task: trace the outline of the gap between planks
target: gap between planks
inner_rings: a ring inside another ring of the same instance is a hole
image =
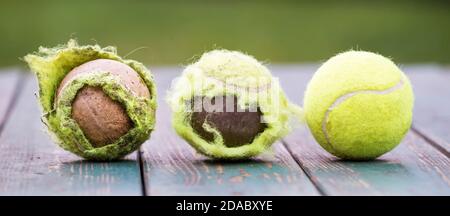
[[[141,154],[143,162],[144,178],[146,195],[321,195],[284,146],[279,142],[274,144],[274,154],[267,154],[247,161],[229,162],[209,159],[199,154],[173,131],[170,120],[170,109],[164,100],[164,96],[159,96],[156,127],[149,140],[143,145]],[[166,92],[170,85],[171,80],[183,69],[170,68],[166,69],[156,68],[155,75],[158,86],[158,92]]]
[[[288,151],[292,158],[294,158],[294,159],[301,169],[305,174],[311,182],[315,187],[318,192],[321,196],[327,196],[328,194],[323,189],[324,187],[320,185],[320,182],[318,182],[310,170],[305,166],[303,164],[297,157],[295,157],[293,153],[291,147],[290,149],[286,142],[283,137],[283,140],[282,138],[281,142],[287,151]]]
[[[142,147],[143,149],[142,145],[137,151],[137,161],[139,165],[139,172],[140,176],[141,190],[142,196],[148,196],[147,193],[147,189],[146,182],[148,182],[149,181],[144,173],[145,172],[144,169],[143,152]]]
[[[35,79],[30,76],[26,76],[26,81],[16,105],[0,136],[0,195],[126,195],[142,196],[142,188],[140,171],[136,153],[131,154],[119,162],[89,162],[61,149],[45,132],[45,128],[39,120],[41,114],[34,93],[37,87]],[[25,137],[22,131],[26,131]]]
[[[415,96],[415,103],[412,130],[424,139],[432,146],[442,153],[447,157],[450,157],[450,135],[449,131],[450,123],[450,115],[448,111],[450,108],[450,102],[448,99],[450,96],[450,85],[447,84],[450,82],[450,68],[438,65],[429,64],[431,65],[420,65],[404,67],[412,83]]]
[[[375,160],[362,162],[354,161],[341,160],[333,156],[320,147],[306,128],[302,128],[289,135],[284,139],[284,143],[299,164],[305,171],[315,185],[326,195],[446,195],[450,194],[450,159],[445,156],[427,143],[428,142],[412,131],[407,134],[402,142],[395,149]]]
[[[445,147],[450,145],[450,144],[434,135],[429,131],[425,129],[413,124],[413,125],[411,128],[411,130],[417,134],[419,136],[426,140],[428,144],[429,144],[447,157],[450,158],[450,153],[448,148]]]

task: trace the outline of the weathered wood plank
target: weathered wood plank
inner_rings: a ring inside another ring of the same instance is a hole
[[[145,187],[148,195],[317,195],[318,193],[307,177],[286,150],[280,143],[276,144],[272,155],[268,154],[250,161],[230,162],[221,162],[208,159],[198,154],[184,141],[176,135],[170,124],[170,110],[161,95],[157,115],[157,126],[151,138],[144,146],[142,154],[144,170]],[[183,69],[162,69],[157,71],[156,76],[160,94],[164,94],[168,88],[171,80]]]
[[[284,139],[285,144],[315,183],[325,194],[330,195],[450,195],[450,160],[413,132],[410,132],[399,147],[374,162],[352,162],[342,161],[330,155],[318,145],[306,127],[304,126],[299,128]],[[283,87],[290,98],[297,103],[302,104],[303,93],[309,80],[312,76],[317,67],[311,66],[296,67],[274,67],[275,73],[279,77]],[[422,94],[420,87],[415,89],[416,96]],[[414,115],[427,115],[418,109]],[[419,104],[422,99],[418,99]]]
[[[428,141],[438,149],[449,157],[450,157],[450,86],[450,68],[430,65],[429,65],[404,68],[409,72],[409,76],[413,85],[416,98],[413,127],[415,131],[419,133]]]
[[[124,161],[108,163],[92,162],[85,161],[70,153],[64,151],[51,141],[45,130],[44,126],[40,121],[40,113],[34,93],[36,89],[36,81],[31,77],[27,77],[26,83],[15,108],[6,124],[3,132],[0,137],[0,195],[142,195],[142,188],[140,176],[139,164],[136,159],[137,153],[133,154]]]
[[[7,117],[8,112],[11,108],[14,100],[14,96],[16,92],[17,88],[16,88],[19,83],[19,77],[20,75],[18,71],[14,69],[8,70],[3,69],[0,73],[0,134],[3,127],[5,121]]]
[[[310,133],[306,128],[299,130],[285,138],[286,145],[296,159],[303,167],[325,194],[330,195],[450,195],[450,159],[446,157],[431,146],[426,143],[422,138],[411,132],[406,136],[404,140],[397,148],[374,161],[366,162],[360,162],[342,161],[330,155],[317,144]]]

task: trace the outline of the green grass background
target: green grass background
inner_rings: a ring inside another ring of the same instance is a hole
[[[395,61],[404,63],[417,62],[450,63],[450,4],[439,1],[277,1],[147,1],[140,0],[122,1],[117,0],[101,1],[78,0],[68,1],[43,1],[1,1],[0,12],[0,66],[23,65],[19,58],[41,45],[48,46],[64,43],[71,37],[78,38],[81,44],[96,43],[117,46],[120,54],[124,55],[139,47],[148,47],[138,50],[129,56],[150,65],[184,65],[203,52],[215,48],[224,48],[244,51],[270,63],[293,63],[322,61],[339,52],[351,49],[358,49],[374,51],[392,57]]]

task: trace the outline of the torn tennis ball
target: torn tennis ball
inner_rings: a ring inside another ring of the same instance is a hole
[[[79,46],[74,40],[70,40],[67,45],[51,48],[45,48],[41,47],[37,53],[26,55],[25,60],[37,75],[39,86],[39,100],[44,112],[42,119],[52,133],[54,138],[61,147],[82,157],[92,160],[114,160],[119,159],[136,150],[142,143],[148,139],[155,123],[156,91],[152,76],[146,67],[140,63],[132,60],[125,60],[118,56],[114,47],[108,47],[102,48],[97,45]]]
[[[273,77],[268,69],[254,58],[237,51],[215,50],[206,53],[196,62],[186,67],[181,76],[177,78],[168,96],[168,100],[173,112],[172,124],[178,134],[183,138],[199,152],[212,158],[233,160],[244,159],[257,155],[265,151],[277,140],[289,132],[290,128],[289,120],[293,115],[302,116],[301,108],[290,103],[286,97],[277,80]]]

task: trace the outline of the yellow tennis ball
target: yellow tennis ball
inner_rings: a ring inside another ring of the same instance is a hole
[[[314,137],[323,148],[332,154],[343,159],[356,160],[368,160],[376,158],[391,150],[399,144],[411,126],[414,96],[410,82],[406,75],[389,59],[375,53],[360,51],[350,51],[334,56],[321,66],[308,84],[304,99],[304,106],[306,121]]]

